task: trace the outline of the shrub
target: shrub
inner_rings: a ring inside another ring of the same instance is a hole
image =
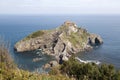
[[[59,67],[53,67],[49,72],[50,75],[59,75],[60,73]]]
[[[69,77],[73,77],[77,79],[78,80],[120,80],[120,71],[117,72],[114,68],[114,67],[113,65],[109,65],[103,64],[100,66],[99,66],[94,63],[90,63],[84,64],[85,63],[80,63],[76,60],[75,59],[73,56],[72,58],[71,58],[67,61],[64,62],[61,67],[61,72],[68,75]]]

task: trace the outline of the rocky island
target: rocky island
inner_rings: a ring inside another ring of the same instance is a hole
[[[69,57],[70,56],[73,54],[79,53],[79,52],[93,49],[94,46],[97,46],[102,44],[103,42],[102,38],[99,35],[90,33],[85,29],[77,26],[74,22],[68,21],[65,22],[59,27],[55,29],[49,30],[41,30],[34,32],[23,39],[16,43],[14,47],[15,51],[20,52],[30,51],[34,50],[39,49],[44,53],[46,54],[55,56],[58,60],[62,54],[63,60],[67,60]]]

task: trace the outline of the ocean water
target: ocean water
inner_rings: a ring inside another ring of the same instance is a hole
[[[19,53],[15,53],[13,49],[15,43],[23,38],[29,34],[35,31],[39,30],[43,30],[53,29],[59,26],[65,22],[67,20],[75,22],[78,26],[85,28],[89,31],[88,32],[99,34],[103,38],[104,42],[105,43],[98,48],[97,48],[92,51],[78,54],[78,57],[83,60],[96,60],[101,62],[102,63],[113,64],[116,68],[120,69],[120,15],[0,15],[0,35],[6,40],[10,42],[10,53],[14,60],[17,65],[18,63],[18,67],[22,68],[23,69],[31,71],[38,70],[38,69],[41,70],[42,65],[54,58],[50,56],[44,55],[42,57],[37,54],[36,55],[37,51],[31,52]],[[34,57],[35,58],[41,58],[43,59],[37,62],[33,62]]]

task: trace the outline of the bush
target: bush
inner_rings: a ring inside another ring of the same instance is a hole
[[[61,67],[61,72],[68,75],[69,77],[73,77],[77,79],[78,80],[120,80],[120,71],[117,72],[114,68],[114,66],[110,65],[103,64],[100,66],[99,66],[94,63],[87,63],[89,64],[80,63],[76,60],[75,59],[74,57],[73,57],[69,59],[69,61],[64,62]]]
[[[49,72],[50,75],[59,75],[60,73],[59,67],[53,67]]]

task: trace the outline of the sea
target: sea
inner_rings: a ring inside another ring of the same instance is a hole
[[[18,53],[14,51],[14,46],[16,42],[22,39],[29,34],[38,30],[48,30],[56,28],[63,24],[66,21],[71,21],[75,23],[80,27],[85,28],[88,32],[93,33],[99,34],[103,39],[104,43],[99,47],[91,51],[80,53],[77,54],[77,55],[80,59],[90,61],[88,60],[93,60],[98,61],[102,63],[111,64],[115,66],[115,68],[120,69],[120,15],[2,15],[1,13],[0,18],[0,35],[5,41],[9,42],[10,46],[9,51],[10,49],[10,54],[12,57],[14,61],[18,66],[19,68],[30,71],[38,71],[42,72],[42,65],[43,65],[53,59],[55,58],[47,55],[43,55],[41,56],[37,54],[37,51],[27,52],[22,53]],[[34,62],[33,60],[37,58],[41,58],[41,60]]]

